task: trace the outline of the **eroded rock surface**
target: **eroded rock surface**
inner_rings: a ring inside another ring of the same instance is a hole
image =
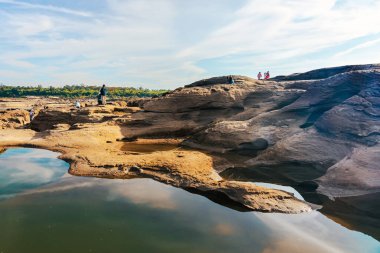
[[[179,133],[186,137],[183,145],[208,151],[214,155],[214,168],[222,173],[223,177],[230,180],[255,181],[263,181],[293,186],[302,193],[307,200],[320,204],[327,203],[325,196],[337,200],[344,197],[346,205],[356,196],[380,193],[380,157],[378,151],[380,136],[380,64],[371,65],[349,66],[316,70],[310,72],[275,78],[264,82],[236,76],[237,84],[233,86],[224,84],[225,77],[212,78],[200,81],[176,90],[164,97],[151,100],[143,106],[148,112],[143,112],[138,116],[141,120],[145,115],[152,114],[152,118],[157,117],[152,125],[141,125],[137,131],[129,131],[130,135],[136,137],[143,136],[149,132],[151,136],[160,135],[163,129],[150,131],[161,123],[165,126],[168,119],[172,124],[166,128],[173,133]],[[368,203],[363,211],[373,219],[380,220],[379,213],[374,205]],[[354,216],[351,222],[345,214],[346,223],[369,225],[358,221]],[[351,203],[359,213],[362,208],[357,201]],[[379,239],[380,234],[372,234]]]
[[[241,208],[266,212],[297,213],[311,211],[310,206],[303,201],[297,199],[291,194],[283,191],[270,189],[250,183],[223,180],[213,169],[213,161],[211,157],[199,151],[184,150],[178,149],[148,153],[137,152],[123,147],[130,144],[115,140],[122,138],[120,127],[103,123],[98,125],[92,124],[84,128],[73,130],[52,130],[41,132],[35,132],[31,130],[20,130],[8,129],[0,132],[0,146],[6,147],[13,146],[24,146],[42,148],[60,152],[63,154],[60,158],[70,162],[70,173],[79,176],[90,176],[110,178],[120,178],[125,179],[139,177],[149,177],[161,182],[186,189],[195,189],[199,192],[221,194]],[[150,142],[156,144],[161,141],[179,144],[179,140],[140,140],[136,142],[142,145]]]
[[[30,123],[30,119],[29,112],[25,110],[19,109],[10,109],[8,110],[4,110],[0,111],[0,129],[15,128],[21,127],[25,125],[26,124]]]
[[[10,139],[6,142],[3,137],[8,136],[3,130],[0,145],[34,145],[63,152],[66,160],[72,161],[71,174],[125,178],[136,176],[145,176],[183,188],[218,192],[251,209],[264,211],[297,212],[308,210],[307,205],[282,192],[259,188],[243,181],[263,181],[293,186],[301,192],[307,200],[321,204],[326,203],[326,196],[332,199],[344,198],[346,205],[357,196],[375,195],[380,192],[379,152],[380,128],[380,64],[371,64],[323,69],[260,81],[241,76],[233,76],[236,85],[226,84],[226,76],[202,80],[170,92],[160,97],[98,107],[90,107],[77,110],[70,108],[50,108],[41,111],[31,125],[37,132],[29,132],[36,136],[18,141]],[[181,138],[179,145],[203,151],[171,150],[146,154],[122,151],[120,147],[128,142],[117,141],[155,140]],[[371,218],[380,220],[378,212],[373,212]],[[361,210],[356,201],[351,203],[357,210]],[[140,109],[132,109],[126,105],[140,106]],[[368,203],[365,212],[372,209]]]

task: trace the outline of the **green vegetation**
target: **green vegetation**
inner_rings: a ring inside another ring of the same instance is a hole
[[[35,87],[29,86],[10,86],[0,85],[0,97],[12,97],[35,96],[56,96],[69,98],[84,97],[96,97],[99,93],[100,87],[96,86],[73,85],[69,86],[59,87],[45,87],[39,86]],[[107,96],[111,98],[130,97],[152,97],[161,95],[164,93],[168,92],[168,90],[153,90],[141,88],[125,87],[107,87]]]

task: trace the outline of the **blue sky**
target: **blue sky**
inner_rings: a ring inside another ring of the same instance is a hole
[[[56,1],[48,0],[0,0],[0,83],[15,85],[52,85],[81,84],[97,85],[104,83],[117,86],[141,86],[149,88],[174,88],[208,77],[231,74],[254,76],[260,71],[270,70],[272,75],[290,74],[322,67],[380,62],[380,0],[235,0],[97,0]]]

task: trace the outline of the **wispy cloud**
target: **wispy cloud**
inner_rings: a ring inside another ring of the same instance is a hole
[[[352,54],[359,49],[366,51],[373,47],[380,49],[377,42],[380,37],[380,21],[377,16],[380,10],[380,1],[370,0],[363,4],[356,1],[340,0],[303,1],[299,0],[269,0],[264,3],[258,0],[238,0],[233,2],[224,0],[212,0],[205,4],[199,0],[188,2],[172,0],[143,1],[131,0],[108,0],[97,6],[97,0],[91,5],[91,9],[67,3],[53,1],[47,4],[8,0],[0,0],[0,4],[4,7],[0,12],[1,37],[0,58],[0,68],[9,75],[2,76],[0,82],[13,84],[38,83],[49,85],[79,83],[108,83],[116,85],[132,84],[158,88],[179,86],[205,77],[229,73],[252,75],[257,71],[271,68],[273,74],[283,74],[302,71],[310,68],[369,61],[374,59],[364,53],[360,55]],[[351,43],[356,39],[372,35],[372,37],[360,42],[361,45]],[[13,73],[19,73],[18,78],[12,79]]]
[[[376,40],[367,41],[365,42],[350,48],[346,50],[340,52],[336,54],[335,53],[335,57],[341,57],[349,54],[355,51],[364,49],[370,47],[374,46],[375,45],[380,44],[380,39],[374,39]]]
[[[380,9],[379,1],[373,6],[364,6],[357,4],[355,9],[339,9],[333,8],[335,4],[334,0],[314,1],[290,1],[268,0],[265,5],[256,0],[252,0],[238,11],[232,14],[236,16],[234,21],[210,34],[208,38],[195,45],[181,51],[178,56],[183,57],[212,58],[244,53],[256,54],[261,56],[252,57],[252,61],[273,62],[283,59],[290,59],[340,44],[355,38],[380,31],[378,27],[369,24],[379,24],[377,14]]]
[[[177,209],[177,204],[173,196],[173,192],[170,186],[164,185],[150,180],[144,179],[132,180],[127,183],[129,184],[114,184],[114,182],[108,184],[108,200],[111,201],[128,201],[132,202],[136,204],[141,204],[149,206],[153,208],[173,210]]]
[[[21,1],[5,0],[0,0],[0,4],[9,4],[18,6],[23,8],[36,9],[51,11],[61,13],[86,17],[91,17],[92,15],[93,14],[84,11],[80,11],[59,7],[52,5],[33,4]]]

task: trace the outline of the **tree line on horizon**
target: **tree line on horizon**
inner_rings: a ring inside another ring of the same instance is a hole
[[[99,93],[100,87],[98,86],[70,85],[66,85],[62,87],[57,87],[49,86],[51,87],[33,86],[14,86],[0,85],[0,97],[14,97],[37,96],[55,96],[69,98],[75,98],[96,97]],[[154,90],[152,89],[128,87],[107,87],[107,95],[109,98],[132,97],[154,97],[159,96],[169,91],[170,90],[160,89]]]

